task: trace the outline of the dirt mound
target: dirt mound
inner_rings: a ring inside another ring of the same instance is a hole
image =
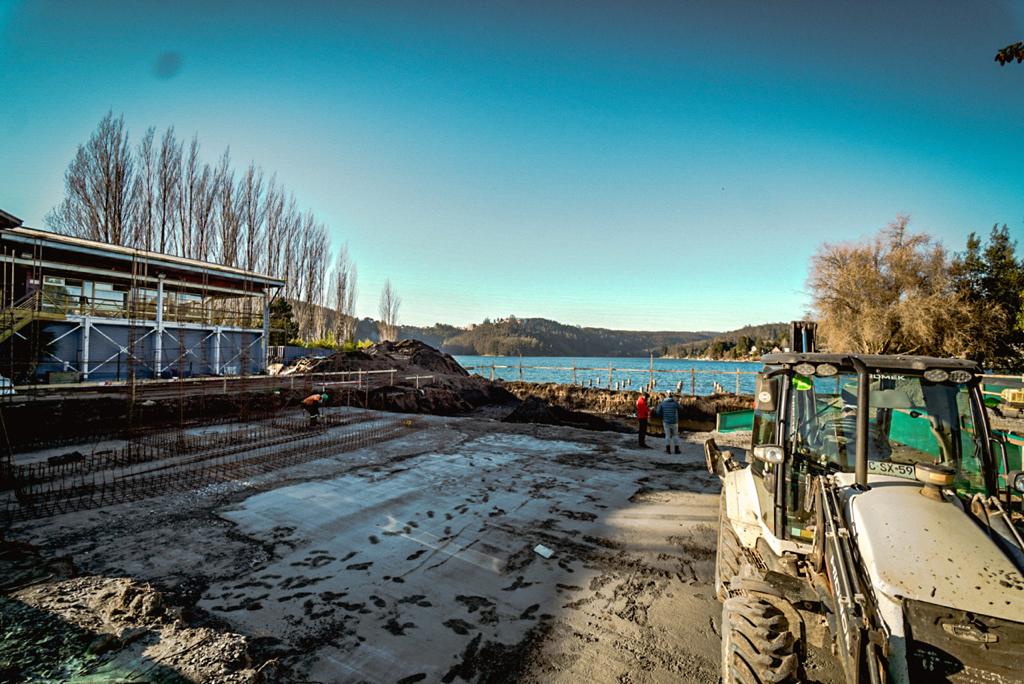
[[[524,400],[530,397],[540,398],[551,404],[572,411],[583,411],[631,420],[635,414],[635,407],[640,391],[616,391],[606,389],[547,383],[509,382],[503,384],[512,394]],[[682,428],[693,430],[714,430],[717,413],[749,409],[754,399],[748,395],[719,394],[710,396],[690,397],[676,397],[680,407],[680,424]],[[655,393],[650,400],[651,410],[655,408],[663,395]],[[660,435],[660,421],[652,418],[652,432]]]
[[[628,431],[622,427],[593,414],[568,410],[559,406],[553,405],[544,400],[537,397],[529,396],[505,418],[503,422],[514,423],[534,423],[563,426],[568,426],[591,430],[614,431]]]
[[[383,370],[391,369],[408,370],[416,370],[421,372],[466,377],[470,375],[452,357],[418,340],[409,339],[396,342],[380,342],[365,350],[339,351],[327,357],[306,357],[298,359],[290,366],[280,369],[279,374],[286,375],[296,373]]]
[[[148,584],[131,579],[94,576],[73,577],[74,567],[68,560],[47,561],[26,545],[0,544],[0,569],[20,575],[17,585],[8,582],[0,600],[0,681],[61,681],[80,678],[98,681],[134,681],[185,682],[189,681],[258,682],[262,676],[253,665],[249,645],[245,636],[222,630],[186,625],[180,608],[169,604],[163,595]],[[35,577],[24,582],[34,571]]]

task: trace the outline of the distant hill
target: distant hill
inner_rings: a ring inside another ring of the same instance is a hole
[[[789,345],[789,323],[768,323],[757,325],[748,325],[733,331],[716,335],[710,338],[671,346],[665,355],[676,358],[694,358],[737,359],[757,357],[775,347],[782,348]],[[751,348],[756,348],[757,352],[751,352]]]
[[[629,331],[570,325],[543,318],[519,318],[511,316],[503,319],[489,320],[463,328],[441,323],[430,326],[400,326],[398,339],[417,339],[453,355],[533,356],[591,356],[642,357],[650,355],[680,357],[744,358],[743,350],[755,345],[768,350],[773,346],[787,344],[788,324],[780,323],[747,326],[731,332],[697,331]],[[355,339],[378,340],[377,322],[370,317],[357,320]],[[325,310],[324,314],[329,323],[333,318],[333,312]]]
[[[443,337],[442,350],[455,354],[549,356],[646,356],[651,353],[661,356],[671,346],[713,337],[714,332],[638,331],[627,331],[569,325],[542,318],[522,318],[511,317],[494,321],[487,320],[451,335],[449,326],[437,326],[417,331],[431,337]],[[411,329],[402,328],[402,335],[414,336]]]

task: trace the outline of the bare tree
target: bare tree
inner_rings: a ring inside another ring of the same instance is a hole
[[[218,200],[219,188],[217,173],[209,164],[204,164],[202,170],[198,176],[192,206],[192,217],[194,246],[192,254],[194,258],[206,261],[213,258],[214,233],[216,204]]]
[[[173,127],[168,127],[161,140],[157,169],[156,219],[157,223],[155,249],[162,253],[170,253],[174,249],[176,241],[175,228],[182,154],[181,147],[176,139]]]
[[[960,306],[950,273],[949,260],[942,246],[927,235],[908,233],[909,217],[900,216],[867,243],[839,245],[824,243],[812,259],[809,281],[814,312],[819,322],[819,332],[827,348],[834,352],[855,352],[873,354],[888,354],[892,353],[954,355],[962,351],[963,341],[957,333]]]
[[[215,173],[216,184],[219,191],[217,197],[217,255],[220,263],[227,266],[235,266],[238,258],[239,238],[239,221],[236,208],[234,189],[234,172],[230,165],[230,149],[222,154]]]
[[[399,329],[398,322],[398,316],[401,300],[391,283],[390,279],[386,279],[380,295],[378,310],[379,317],[378,328],[381,341],[393,341],[397,339]]]
[[[65,173],[65,198],[46,218],[46,223],[60,233],[121,245],[130,242],[135,178],[134,162],[123,117],[114,118],[113,113],[108,111],[85,145],[81,145]]]
[[[136,153],[138,170],[133,201],[135,205],[131,244],[141,249],[152,250],[154,242],[154,231],[156,211],[156,193],[157,157],[154,144],[155,128],[149,127],[141,140]]]
[[[267,185],[263,200],[264,234],[263,240],[265,252],[263,267],[268,274],[278,274],[280,270],[282,251],[281,239],[284,226],[285,198],[283,190],[277,183],[276,175],[273,175]]]
[[[195,240],[194,229],[195,207],[200,179],[200,160],[198,135],[194,134],[189,146],[187,153],[183,153],[180,166],[179,183],[177,194],[178,225],[179,229],[178,242],[180,255],[187,258],[193,258],[195,251]]]
[[[262,169],[256,166],[254,162],[250,163],[238,184],[237,193],[241,235],[244,247],[243,255],[244,259],[243,267],[249,270],[256,271],[260,269],[263,254],[264,222],[263,189],[264,185]]]
[[[343,244],[339,249],[336,257],[333,275],[334,285],[333,299],[335,316],[334,329],[337,340],[341,342],[351,342],[354,336],[355,328],[354,308],[356,295],[357,275],[356,268],[349,255],[347,244]]]

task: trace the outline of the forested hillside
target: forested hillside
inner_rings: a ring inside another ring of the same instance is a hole
[[[756,357],[777,347],[781,349],[789,345],[789,323],[769,323],[758,325],[749,325],[727,333],[723,333],[710,338],[673,346],[667,350],[667,356],[679,358],[691,358],[734,359]]]

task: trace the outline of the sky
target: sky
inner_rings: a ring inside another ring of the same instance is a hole
[[[229,146],[237,168],[252,160],[277,177],[329,228],[335,245],[346,242],[359,270],[358,314],[375,317],[380,286],[389,277],[402,298],[402,323],[467,325],[487,317],[545,317],[572,324],[639,330],[729,330],[745,324],[798,319],[808,310],[807,268],[819,243],[864,239],[902,213],[953,251],[963,249],[967,233],[1006,223],[1015,239],[1024,239],[1024,64],[1001,67],[992,60],[997,49],[1024,38],[1024,2],[748,1],[680,2],[212,2],[0,1],[0,207],[36,227],[63,195],[63,170],[108,109],[124,116],[134,141],[150,126],[197,134],[211,163]]]

